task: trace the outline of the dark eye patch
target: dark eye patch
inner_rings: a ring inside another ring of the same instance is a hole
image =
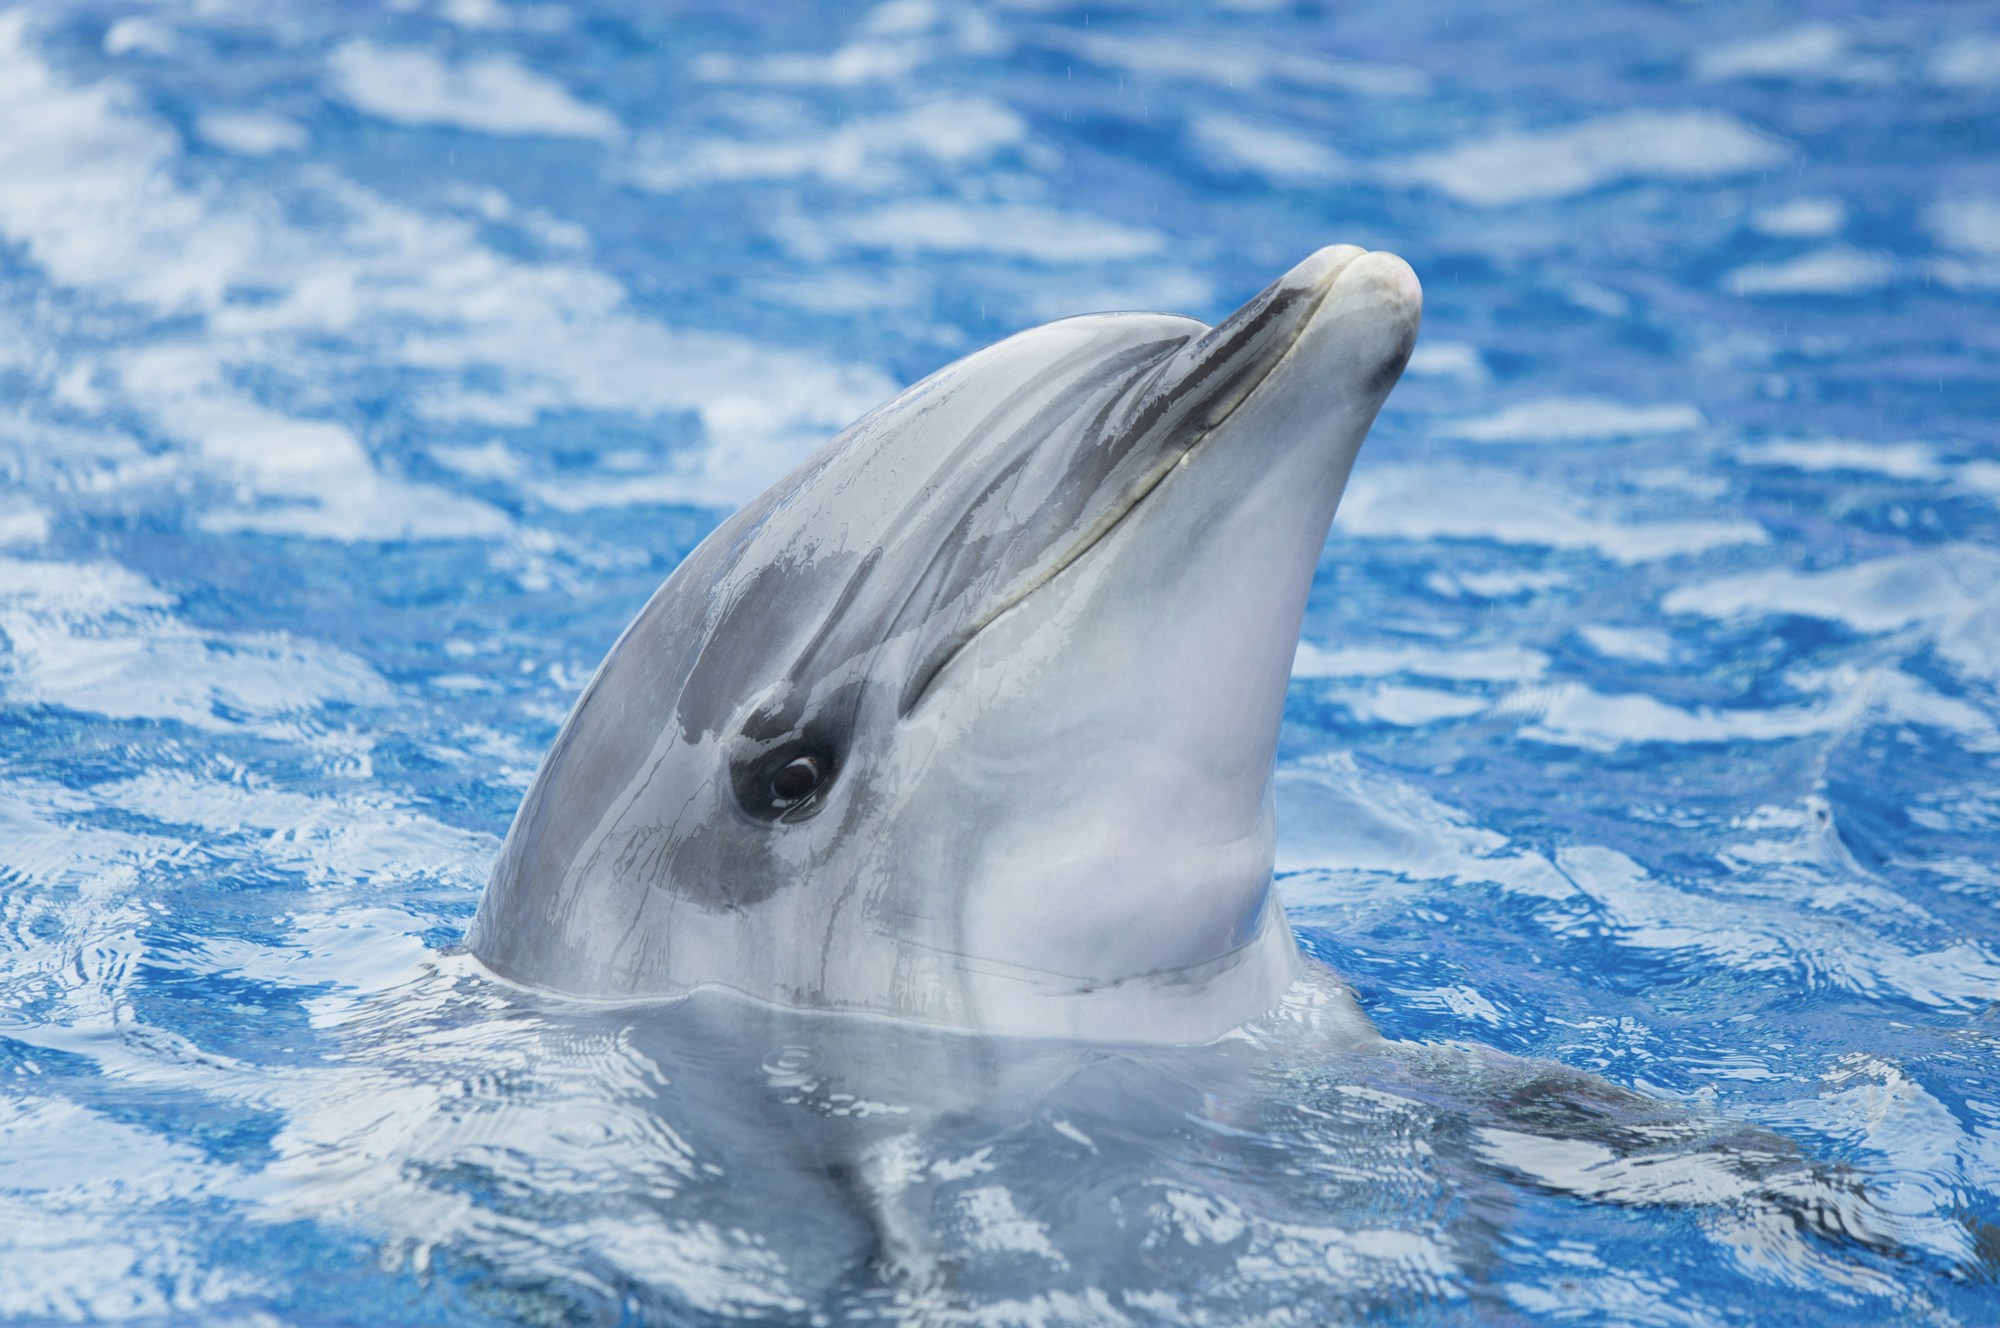
[[[828,792],[840,778],[853,741],[855,720],[868,684],[852,679],[820,696],[791,687],[743,719],[728,763],[728,777],[741,812],[760,822],[798,823],[813,817],[825,804]]]
[[[732,780],[740,807],[753,818],[769,822],[803,820],[815,812],[837,769],[831,747],[805,739],[784,743],[738,764],[732,772]]]

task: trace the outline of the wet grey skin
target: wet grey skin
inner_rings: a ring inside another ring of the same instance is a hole
[[[515,818],[468,938],[479,961],[510,981],[581,997],[666,998],[712,984],[781,1006],[856,1011],[990,1032],[1152,1042],[1206,1042],[1269,1009],[1299,971],[1296,947],[1272,888],[1274,752],[1306,593],[1361,440],[1409,357],[1420,319],[1420,286],[1402,259],[1341,245],[1317,251],[1217,326],[1162,314],[1084,315],[1023,332],[939,371],[854,424],[714,531],[663,584],[612,649],[571,712]]]

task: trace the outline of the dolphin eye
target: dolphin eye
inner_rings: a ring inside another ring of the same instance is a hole
[[[798,733],[762,751],[746,752],[729,765],[729,779],[738,808],[753,820],[774,825],[797,825],[817,815],[825,806],[828,794],[841,774],[840,747],[818,733]]]
[[[820,760],[810,755],[800,755],[780,766],[771,779],[772,804],[774,808],[790,808],[811,796],[823,783],[826,771]]]

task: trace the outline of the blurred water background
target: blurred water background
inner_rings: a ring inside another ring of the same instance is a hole
[[[1316,1050],[1309,1009],[1231,1046],[1176,1061],[1100,1052],[990,1112],[888,1139],[958,1273],[928,1313],[978,1323],[2000,1323],[2000,8],[1946,3],[1067,4],[211,3],[29,5],[0,13],[0,1321],[162,1324],[826,1321],[912,1314],[875,1276],[839,1195],[771,1153],[788,1105],[823,1123],[911,1105],[838,1090],[809,1033],[736,1064],[698,1022],[583,1015],[496,992],[452,954],[517,799],[583,679],[657,582],[729,508],[897,387],[1006,332],[1077,311],[1145,307],[1218,318],[1318,245],[1350,241],[1406,255],[1428,288],[1424,339],[1362,457],[1313,590],[1281,751],[1281,891],[1306,947],[1350,980],[1384,1034],[1563,1063],[1633,1091],[1576,1128],[1522,1119],[1526,1095],[1483,1073],[1384,1067]],[[1815,1223],[1749,1182],[1730,1122],[1866,1186],[1866,1219]],[[1710,1124],[1652,1172],[1623,1161],[1650,1102]]]

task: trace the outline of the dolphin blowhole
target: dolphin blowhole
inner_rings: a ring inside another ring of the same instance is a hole
[[[493,973],[539,988],[595,998],[669,998],[711,984],[782,1005],[864,1012],[1002,1033],[1204,1042],[1269,1009],[1297,973],[1297,950],[1271,888],[1273,767],[1284,694],[1311,577],[1355,452],[1411,352],[1420,316],[1420,288],[1400,258],[1343,245],[1318,251],[1214,327],[1168,314],[1082,315],[1018,334],[937,371],[840,434],[711,534],[649,599],[585,689],[523,799],[467,941]]]

